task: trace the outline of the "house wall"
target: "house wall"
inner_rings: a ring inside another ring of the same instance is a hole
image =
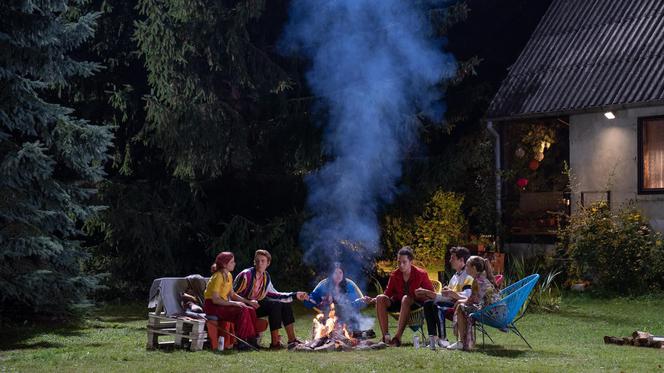
[[[639,117],[664,115],[664,105],[655,107],[639,108],[613,111],[617,118],[611,120],[607,119],[602,112],[589,114],[572,115],[569,119],[570,127],[569,137],[570,145],[570,165],[573,177],[572,211],[576,210],[576,205],[581,199],[581,192],[601,192],[610,191],[611,208],[615,209],[625,202],[635,200],[637,205],[650,220],[654,228],[664,232],[664,194],[638,195],[637,162],[637,122]],[[585,201],[604,198],[605,193],[584,193]]]

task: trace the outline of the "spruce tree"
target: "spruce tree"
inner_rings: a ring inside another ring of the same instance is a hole
[[[8,0],[0,3],[0,124],[0,290],[0,305],[3,317],[62,314],[72,310],[96,285],[96,276],[87,276],[81,271],[85,252],[81,246],[80,223],[96,212],[100,207],[91,205],[90,198],[94,192],[94,185],[104,177],[103,165],[112,139],[111,128],[94,124],[75,116],[73,110],[57,102],[73,78],[90,76],[101,67],[94,63],[76,60],[71,54],[93,35],[97,14],[72,12],[67,0],[36,1]]]

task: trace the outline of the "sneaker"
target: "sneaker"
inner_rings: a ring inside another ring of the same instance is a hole
[[[463,350],[464,346],[460,341],[458,341],[454,343],[453,344],[448,346],[447,349],[450,350]]]
[[[438,342],[438,346],[442,348],[446,348],[451,344],[445,339],[439,339]]]
[[[382,339],[382,343],[383,341],[384,343],[389,345],[390,344],[392,339],[389,333],[387,334],[385,334]]]
[[[435,336],[429,336],[429,341],[428,346],[430,350],[435,351],[437,346],[437,337]]]

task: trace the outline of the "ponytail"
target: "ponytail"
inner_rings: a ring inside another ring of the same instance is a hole
[[[497,290],[498,288],[490,261],[488,259],[477,256],[471,256],[465,265],[474,267],[480,275],[483,271],[487,279]]]
[[[488,258],[483,258],[484,262],[485,270],[486,277],[495,288],[498,289],[498,285],[496,282],[492,267],[490,262]]]

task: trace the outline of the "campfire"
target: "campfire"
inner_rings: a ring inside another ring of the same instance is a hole
[[[323,352],[334,351],[345,351],[360,350],[381,349],[388,346],[382,342],[377,343],[364,339],[366,332],[362,333],[356,338],[349,331],[346,324],[339,322],[338,318],[335,313],[334,304],[331,304],[329,312],[326,314],[322,312],[316,315],[313,320],[312,331],[312,340],[297,345],[291,350],[299,352],[308,352],[319,351]],[[373,336],[373,331],[369,333]]]

